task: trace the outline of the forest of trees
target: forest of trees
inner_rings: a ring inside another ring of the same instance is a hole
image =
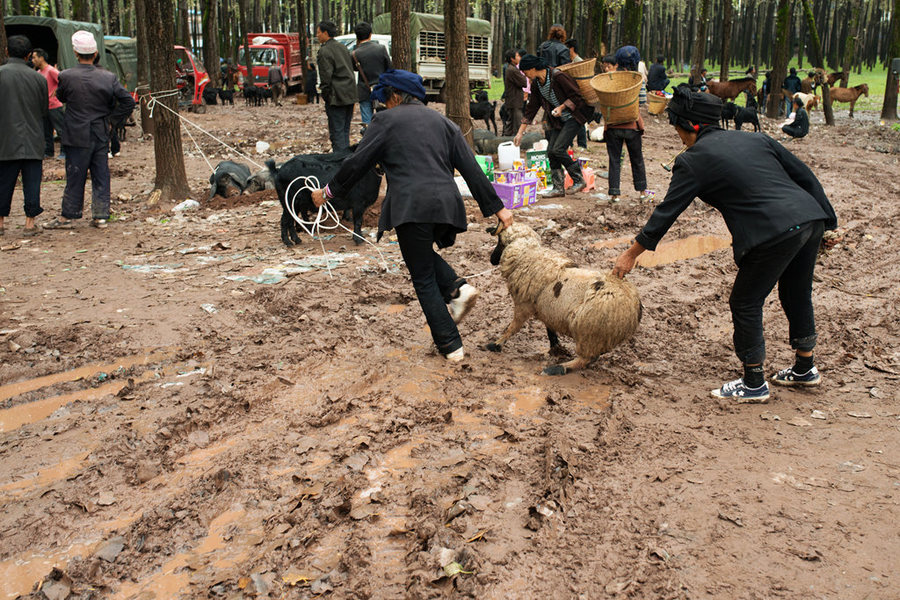
[[[705,29],[704,55],[718,63],[725,39],[730,39],[729,63],[734,66],[756,65],[763,69],[775,63],[776,15],[781,0],[478,0],[467,3],[469,15],[491,21],[494,28],[494,63],[499,66],[504,48],[522,47],[532,52],[543,38],[551,23],[560,22],[579,43],[582,56],[591,57],[629,42],[637,46],[645,57],[664,55],[668,65],[680,71],[690,64],[697,36]],[[212,25],[217,34],[212,43],[223,57],[235,57],[240,40],[240,12],[244,8],[247,31],[302,31],[299,20],[304,18],[308,32],[318,20],[334,20],[342,31],[349,33],[358,21],[370,21],[378,14],[409,5],[409,10],[442,14],[446,7],[442,0],[301,0],[289,4],[272,0],[172,0],[176,16],[172,24],[175,42],[199,51],[203,45],[201,30]],[[897,28],[897,0],[789,0],[786,4],[789,19],[787,41],[791,64],[810,65],[811,35],[803,4],[809,4],[813,15],[827,68],[839,70],[852,44],[852,69],[870,68],[888,61],[892,27]],[[59,17],[101,23],[108,35],[137,36],[136,0],[2,0],[4,14],[27,14]],[[208,52],[204,59],[209,69],[216,56]],[[705,25],[700,18],[703,14],[709,15]]]

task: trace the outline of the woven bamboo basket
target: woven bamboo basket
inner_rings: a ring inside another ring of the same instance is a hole
[[[594,72],[596,60],[594,57],[577,63],[568,63],[557,68],[573,78],[579,86],[582,96],[587,103],[593,105],[598,102],[597,94],[590,82],[594,76]]]
[[[639,119],[639,95],[643,77],[637,72],[625,71],[598,74],[589,81],[596,93],[598,100],[595,105],[601,110],[607,125],[612,125],[630,122]]]
[[[658,115],[663,113],[667,107],[668,99],[664,96],[660,96],[653,93],[648,93],[647,97],[648,107],[648,113],[652,115]]]

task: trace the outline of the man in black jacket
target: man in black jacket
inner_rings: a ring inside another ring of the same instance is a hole
[[[324,189],[313,192],[312,199],[319,207],[329,198],[338,197],[347,192],[364,173],[377,163],[383,167],[387,180],[387,190],[381,209],[378,238],[385,230],[395,229],[400,248],[437,350],[451,362],[463,361],[465,354],[457,325],[472,307],[478,294],[432,247],[445,248],[453,245],[457,234],[467,230],[466,210],[454,179],[454,168],[464,178],[484,216],[496,215],[505,226],[512,223],[512,211],[506,209],[476,161],[458,126],[442,115],[422,104],[426,94],[421,77],[407,71],[391,69],[382,74],[372,96],[389,108],[375,116],[354,154],[346,159],[338,172]]]
[[[74,226],[69,220],[82,218],[84,199],[84,190],[88,172],[92,181],[92,226],[105,229],[110,213],[110,175],[108,160],[110,123],[120,123],[131,113],[135,105],[133,98],[122,86],[116,75],[104,69],[99,69],[92,63],[97,55],[97,42],[90,32],[82,30],[72,35],[72,43],[79,65],[60,73],[57,97],[66,105],[65,122],[61,137],[66,156],[66,186],[63,194],[61,216],[43,225],[46,229],[69,229]]]
[[[8,38],[7,43],[9,58],[7,64],[0,66],[0,97],[2,104],[0,111],[0,130],[3,134],[0,138],[0,235],[4,234],[4,219],[9,216],[12,198],[18,177],[21,172],[26,217],[25,234],[32,235],[39,231],[33,221],[42,211],[40,204],[40,190],[42,175],[42,159],[44,155],[44,121],[47,117],[49,102],[47,81],[43,76],[27,66],[25,58],[31,51],[31,41],[25,36],[15,35]]]
[[[333,22],[323,21],[317,25],[316,37],[321,44],[317,57],[321,94],[324,101],[328,121],[329,133],[333,153],[349,149],[349,134],[354,105],[359,100],[350,53],[345,46],[334,38],[337,34],[337,27]]]
[[[371,40],[372,29],[370,24],[363,22],[358,24],[354,30],[357,40],[357,45],[352,54],[354,69],[358,71],[357,88],[359,95],[360,114],[364,131],[373,118],[373,105],[370,97],[372,86],[376,84],[380,75],[387,70],[392,68],[391,59],[385,46]]]
[[[696,93],[684,85],[678,87],[668,109],[669,118],[687,149],[675,162],[671,184],[663,202],[656,208],[630,248],[617,258],[613,272],[621,278],[631,271],[639,254],[653,249],[681,213],[698,197],[720,211],[732,236],[733,250],[738,271],[730,297],[736,355],[744,365],[744,376],[711,392],[714,396],[741,402],[767,402],[770,392],[763,373],[765,350],[762,322],[762,306],[777,282],[780,302],[789,322],[789,340],[796,353],[794,365],[772,375],[775,384],[791,386],[816,386],[822,378],[812,362],[816,335],[811,293],[815,261],[824,230],[837,228],[837,218],[821,185],[809,168],[781,145],[764,134],[720,130],[718,126],[722,105],[721,100],[708,94]]]
[[[654,64],[650,66],[647,83],[647,91],[664,91],[670,82],[669,78],[667,76],[664,64],[664,56],[658,55]]]

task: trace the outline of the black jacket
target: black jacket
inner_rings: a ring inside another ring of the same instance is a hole
[[[574,119],[582,125],[593,117],[594,108],[585,102],[577,82],[565,72],[558,69],[549,69],[547,75],[551,81],[551,87],[557,99],[562,104],[571,112]],[[559,117],[555,117],[550,112],[556,107],[542,95],[539,89],[540,85],[537,78],[531,80],[531,90],[527,104],[524,110],[523,123],[530,124],[535,117],[539,109],[543,108],[546,120],[551,129],[562,129],[564,122]]]
[[[385,231],[406,223],[430,223],[451,225],[458,233],[467,229],[466,210],[454,179],[454,169],[458,170],[468,185],[484,216],[490,216],[505,207],[477,163],[458,126],[442,115],[418,102],[413,102],[376,113],[354,154],[345,161],[328,186],[332,194],[339,196],[347,192],[362,175],[377,163],[381,164],[387,179],[387,192],[381,208],[378,237]]]
[[[391,59],[385,46],[370,40],[357,46],[352,55],[354,59],[354,69],[361,72],[357,80],[357,88],[360,102],[370,100],[371,89],[378,81],[379,76],[385,71],[392,68]],[[365,79],[362,74],[365,73]],[[365,84],[368,79],[368,85]]]
[[[801,91],[801,80],[795,75],[788,75],[784,80],[782,87],[792,93],[790,94],[796,93]]]
[[[41,160],[44,155],[44,119],[48,114],[49,99],[47,81],[41,74],[28,67],[23,59],[9,58],[8,63],[0,67],[0,130],[3,134],[0,138],[0,161],[23,160]]]
[[[647,91],[658,90],[664,90],[669,82],[664,65],[659,63],[655,63],[650,66],[648,74],[647,87]]]
[[[696,197],[715,208],[721,213],[732,236],[734,257],[737,264],[749,250],[786,232],[794,226],[822,219],[826,229],[835,229],[838,225],[836,215],[819,181],[806,165],[776,141],[764,134],[707,128],[700,133],[696,143],[676,160],[670,185],[665,198],[657,207],[635,241],[648,250],[653,250],[677,218]]]
[[[337,106],[354,105],[358,100],[352,62],[349,50],[340,42],[332,38],[320,46],[317,57],[321,96],[328,105]]]
[[[557,67],[571,62],[569,50],[564,44],[556,40],[546,40],[538,47],[537,55],[545,60],[549,67]]]
[[[118,123],[126,118],[133,110],[135,103],[130,93],[125,90],[114,73],[91,65],[80,64],[59,73],[58,99],[66,105],[63,129],[61,135],[63,145],[78,147],[91,147],[94,140],[101,142],[108,141],[109,123]]]
[[[807,111],[803,107],[799,107],[796,112],[794,121],[782,127],[782,131],[795,138],[801,138],[807,136],[809,129],[809,120]]]

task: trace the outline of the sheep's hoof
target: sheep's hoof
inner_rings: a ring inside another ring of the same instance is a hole
[[[493,342],[486,344],[485,349],[492,352],[501,352],[502,348],[502,346]]]
[[[543,369],[543,374],[552,376],[565,375],[566,373],[566,368],[561,365],[553,365],[547,367]]]

